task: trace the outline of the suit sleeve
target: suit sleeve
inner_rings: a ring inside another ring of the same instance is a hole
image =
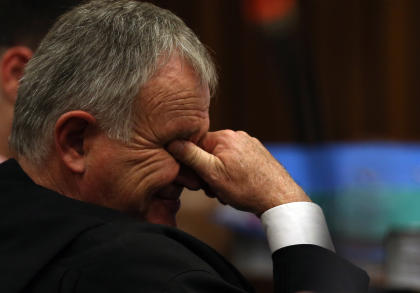
[[[275,291],[285,293],[303,291],[341,293],[362,293],[367,291],[369,279],[366,273],[349,262],[341,258],[334,252],[334,248],[322,210],[318,205],[308,202],[296,202],[275,207],[265,212],[261,217],[262,222],[266,232],[269,245],[273,254]]]
[[[303,291],[308,291],[320,293],[366,293],[368,290],[369,277],[364,271],[327,249],[314,245],[294,245],[277,250],[273,253],[275,293],[289,293]]]
[[[280,249],[273,254],[274,270],[274,293],[293,293],[301,291],[307,291],[321,293],[367,293],[369,279],[366,273],[329,250],[313,245],[296,245]],[[126,266],[98,269],[86,275],[80,276],[76,286],[72,286],[75,290],[70,292],[143,292],[186,293],[227,292],[236,293],[255,292],[251,287],[241,287],[225,281],[220,275],[204,270],[189,270],[175,275],[168,280],[162,282],[159,271],[147,272],[147,268],[131,267],[128,262]],[[143,277],[149,275],[148,279]]]
[[[214,251],[197,240],[176,231],[169,230],[177,235],[133,234],[127,234],[107,243],[87,259],[80,260],[81,264],[73,267],[74,273],[66,275],[61,281],[63,292],[102,292],[140,292],[195,293],[218,292],[235,293],[254,292],[253,288],[248,284],[235,268]],[[314,245],[295,245],[279,249],[273,253],[274,267],[274,287],[276,293],[289,293],[301,291],[311,291],[329,293],[363,293],[367,292],[368,277],[364,272],[338,256],[330,250]]]

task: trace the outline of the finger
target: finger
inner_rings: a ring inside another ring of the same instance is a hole
[[[205,151],[193,143],[189,141],[184,141],[178,140],[170,143],[167,148],[170,153],[178,160],[182,163],[196,171],[205,181],[208,174],[213,173],[212,171],[216,169],[216,164],[222,164],[217,157]]]
[[[204,182],[202,186],[202,189],[209,198],[213,198],[217,197],[217,195],[215,191],[206,183]]]
[[[217,146],[218,142],[218,138],[222,132],[223,131],[218,131],[214,132],[209,132],[199,141],[198,146],[210,153],[213,153],[216,146]]]

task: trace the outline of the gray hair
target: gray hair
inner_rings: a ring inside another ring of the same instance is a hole
[[[183,21],[172,13],[148,3],[126,0],[94,0],[78,7],[63,15],[52,28],[40,45],[34,56],[28,64],[19,88],[10,142],[10,148],[33,163],[42,163],[50,152],[53,140],[54,125],[61,115],[72,110],[82,110],[90,113],[96,118],[100,127],[110,138],[128,142],[131,138],[135,115],[134,105],[141,88],[168,58],[175,53],[191,64],[203,83],[208,85],[212,93],[217,85],[217,75],[215,67],[207,50]]]

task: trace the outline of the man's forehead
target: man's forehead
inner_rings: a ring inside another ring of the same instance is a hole
[[[177,138],[192,139],[197,142],[208,130],[209,118],[209,111],[210,95],[208,86],[203,86],[201,80],[191,65],[179,58],[174,58],[167,62],[165,66],[160,70],[141,88],[137,107],[139,123],[141,126],[138,130],[144,137],[159,144],[166,143]]]
[[[146,87],[150,81],[151,82],[161,79],[165,79],[168,81],[180,82],[194,80],[194,82],[201,85],[202,83],[199,73],[197,72],[189,61],[183,58],[176,54],[174,54],[169,57],[164,58],[158,62],[158,66],[156,71],[145,85]]]
[[[190,63],[176,55],[174,55],[167,60],[156,72],[144,86],[143,85],[140,91],[140,98],[143,103],[161,103],[160,99],[171,99],[175,100],[180,99],[198,99],[201,101],[196,101],[208,106],[210,97],[208,85],[203,85],[201,78],[190,64]]]

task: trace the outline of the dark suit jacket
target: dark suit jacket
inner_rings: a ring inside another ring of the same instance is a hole
[[[174,228],[139,222],[117,211],[89,204],[68,198],[34,184],[13,159],[0,165],[0,292],[6,293],[25,292],[186,292],[253,292],[252,288],[244,278],[234,267],[215,251],[200,241]],[[306,245],[297,245],[278,250],[273,255],[276,292],[294,292],[300,290],[313,290],[319,292],[366,292],[368,280],[367,275],[361,270],[327,250],[316,246]]]

